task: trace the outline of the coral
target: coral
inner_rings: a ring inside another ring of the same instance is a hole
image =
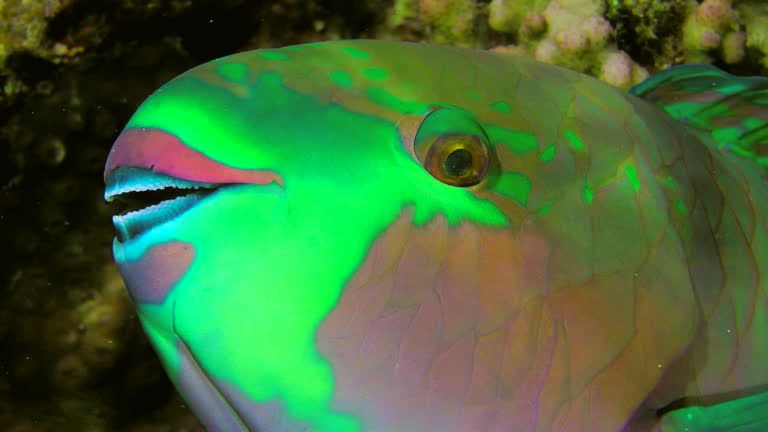
[[[603,2],[598,0],[556,0],[521,2],[494,0],[489,7],[489,25],[499,31],[517,32],[517,44],[515,50],[508,46],[497,47],[495,51],[526,53],[543,62],[556,64],[598,76],[615,85],[626,88],[638,82],[637,80],[646,75],[643,68],[618,49],[613,41],[613,27],[603,15]],[[526,11],[523,5],[527,5],[533,9]]]
[[[605,78],[611,84],[626,88],[636,83],[634,77],[643,75],[632,72],[641,68],[626,54],[618,50],[612,40],[613,32],[612,26],[602,15],[602,2],[587,0],[552,0],[543,12],[548,24],[549,34],[539,41],[536,51],[536,58],[543,61],[557,64]],[[542,51],[540,48],[543,44],[546,57],[541,56]]]
[[[683,26],[683,48],[685,52],[686,62],[693,63],[710,62],[717,56],[733,63],[740,61],[743,57],[738,54],[744,51],[743,45],[738,44],[745,41],[738,36],[740,28],[737,18],[737,14],[733,7],[731,0],[703,0],[701,3],[692,8]],[[725,39],[728,39],[727,55],[723,55],[719,51]]]
[[[632,75],[632,60],[626,53],[620,52],[616,52],[608,55],[601,68],[600,79],[601,79],[608,83],[618,87],[626,86],[631,81]]]
[[[746,33],[742,31],[730,32],[722,39],[722,52],[723,60],[728,64],[734,64],[743,60],[746,55]]]
[[[463,0],[397,0],[394,7],[394,13],[390,21],[392,27],[402,26],[408,20],[417,19],[424,25],[433,42],[438,43],[448,43],[458,45],[473,45],[475,25],[474,25],[477,13],[477,9],[474,2]]]
[[[634,84],[645,80],[649,75],[646,69],[638,65],[632,60],[628,54],[622,51],[609,52],[604,58],[600,72],[598,77],[602,80],[617,87],[626,88]]]
[[[747,48],[756,52],[764,70],[768,70],[768,4],[763,0],[743,0],[737,4],[737,9],[739,14],[739,18],[744,27],[745,36],[744,41]]]
[[[682,50],[680,42],[680,27],[686,16],[692,11],[695,0],[607,0],[605,16],[615,27],[617,44],[627,52],[631,52],[634,59],[646,65],[654,70],[660,70],[679,62]]]
[[[474,24],[476,13],[476,8],[474,2],[463,0],[419,0],[418,5],[420,13],[425,19],[434,29],[436,43],[444,43],[449,42],[461,45],[470,45],[474,38]]]
[[[425,38],[434,42],[470,45],[491,41],[495,51],[531,56],[541,61],[560,65],[606,79],[625,88],[635,84],[649,73],[664,69],[676,64],[702,62],[744,66],[757,59],[768,67],[768,3],[760,0],[481,0],[475,14],[469,5],[475,2],[456,2],[452,0],[396,0],[390,20],[390,29],[406,26],[425,29],[421,36],[409,37],[419,40]],[[631,62],[631,73],[616,74],[628,58]],[[485,27],[476,24],[486,16]]]
[[[540,21],[542,26],[544,24],[541,13],[547,5],[549,0],[492,0],[489,6],[489,24],[492,29],[502,32],[511,33],[518,33],[527,21],[530,26],[530,21]]]

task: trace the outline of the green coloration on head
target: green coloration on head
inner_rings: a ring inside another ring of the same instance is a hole
[[[541,160],[545,162],[549,162],[553,160],[556,154],[556,148],[555,144],[550,144],[549,146],[545,147],[545,149],[541,152],[540,157]]]
[[[564,132],[567,140],[571,148],[577,151],[582,152],[587,151],[584,143],[580,136],[575,132],[571,130],[567,129]]]
[[[506,146],[516,154],[520,156],[523,156],[530,152],[538,150],[538,140],[535,134],[511,128],[507,128],[490,124],[485,124],[484,126],[492,141],[497,144],[502,144]]]
[[[273,50],[274,51],[265,50],[261,50],[263,51],[259,51],[259,55],[263,58],[269,60],[284,61],[288,61],[292,58],[287,54],[285,52]]]
[[[507,114],[512,112],[512,109],[510,105],[504,101],[498,101],[491,104],[491,108],[501,113]]]
[[[674,190],[677,190],[679,186],[675,180],[672,176],[665,176],[663,180],[665,184],[669,187]]]
[[[356,48],[350,47],[343,47],[342,50],[345,53],[357,59],[364,60],[369,60],[370,58],[370,54],[362,50]]]
[[[389,75],[387,71],[381,68],[371,67],[363,69],[363,75],[368,79],[372,81],[382,81],[388,78]]]
[[[227,80],[232,82],[239,83],[243,82],[247,79],[248,75],[248,69],[246,65],[239,63],[233,62],[225,64],[216,67],[216,72],[223,78]]]
[[[688,216],[688,210],[685,204],[682,200],[676,200],[674,204],[675,210],[678,212],[683,216]]]
[[[531,180],[522,173],[509,172],[502,174],[494,186],[493,185],[494,190],[505,196],[512,198],[523,207],[527,207],[528,197],[531,191]]]
[[[552,208],[553,204],[551,203],[546,203],[540,207],[537,211],[538,214],[542,216],[546,216],[550,211]]]
[[[412,101],[408,101],[400,99],[395,96],[390,92],[382,88],[371,88],[366,92],[370,101],[383,107],[406,114],[413,114],[422,113],[428,110],[428,105],[425,103]]]
[[[587,205],[591,205],[593,201],[594,196],[592,188],[589,184],[589,183],[585,181],[583,187],[583,198],[585,202]]]
[[[353,82],[352,78],[349,74],[345,72],[340,70],[335,71],[331,72],[330,77],[331,81],[338,86],[344,88],[348,88],[352,86]]]
[[[630,183],[631,186],[634,191],[637,192],[640,190],[640,182],[638,177],[637,170],[634,165],[628,163],[625,167],[625,174]]]

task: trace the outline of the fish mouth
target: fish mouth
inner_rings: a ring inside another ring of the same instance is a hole
[[[137,237],[155,227],[175,219],[201,202],[212,194],[225,186],[225,184],[189,181],[155,173],[147,169],[131,167],[118,167],[107,178],[104,198],[108,202],[115,202],[121,204],[122,210],[112,218],[118,242],[123,243]]]
[[[114,144],[107,159],[104,176],[106,183],[104,197],[107,202],[116,201],[122,203],[122,210],[113,217],[118,243],[125,243],[137,238],[156,227],[176,219],[221,190],[238,185],[263,185],[276,184],[283,188],[283,180],[276,172],[266,169],[255,169],[235,167],[213,159],[207,155],[187,145],[174,135],[163,130],[150,128],[132,128],[124,130]]]

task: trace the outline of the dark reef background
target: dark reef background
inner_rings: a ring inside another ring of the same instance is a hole
[[[338,38],[385,38],[455,44],[526,55],[593,74],[619,87],[629,87],[654,71],[683,62],[712,62],[733,73],[768,75],[768,1],[746,0],[297,0],[0,0],[0,271],[0,431],[159,432],[202,430],[171,386],[143,334],[111,258],[111,209],[102,201],[102,168],[109,148],[131,114],[145,97],[167,80],[193,66],[237,51]]]

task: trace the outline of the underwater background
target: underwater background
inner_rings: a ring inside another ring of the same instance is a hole
[[[146,339],[111,257],[113,208],[103,203],[103,166],[109,148],[131,114],[148,95],[166,81],[195,65],[238,51],[331,39],[366,38],[407,40],[476,47],[532,57],[588,73],[618,87],[628,88],[655,72],[682,63],[711,63],[736,75],[768,75],[768,2],[761,0],[305,0],[0,0],[0,211],[0,431],[120,431],[143,432],[198,431],[202,429],[172,387]]]

